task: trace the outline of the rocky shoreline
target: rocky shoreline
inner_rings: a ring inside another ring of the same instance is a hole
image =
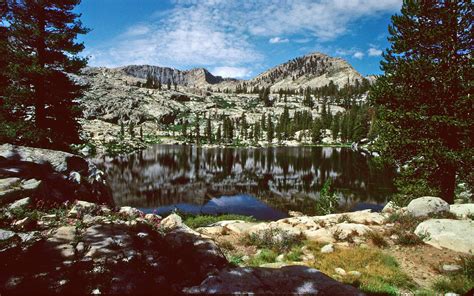
[[[390,203],[379,213],[364,211],[310,217],[296,212],[290,212],[292,217],[270,222],[222,221],[195,229],[188,227],[177,214],[173,214],[165,218],[129,207],[115,208],[107,191],[107,185],[100,171],[82,158],[66,153],[8,145],[0,145],[0,260],[3,271],[0,276],[0,293],[117,294],[147,294],[159,292],[167,294],[248,293],[314,294],[321,295],[358,295],[391,291],[410,293],[431,287],[434,280],[457,277],[464,281],[459,290],[471,290],[474,280],[464,273],[474,253],[474,204],[449,205],[438,197],[423,197],[413,200],[406,208],[396,208]],[[28,169],[39,165],[37,171]],[[454,292],[449,285],[447,292]]]

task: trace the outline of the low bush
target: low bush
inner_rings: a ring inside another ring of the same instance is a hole
[[[253,222],[258,221],[251,216],[247,216],[231,214],[219,215],[195,215],[197,216],[189,215],[181,215],[179,216],[184,216],[184,223],[191,228],[195,229],[200,227],[204,227],[220,221],[231,220],[242,220],[248,222]]]
[[[378,232],[372,231],[370,231],[365,234],[366,238],[370,240],[375,246],[383,248],[388,246],[388,243],[383,236],[383,235]]]
[[[252,245],[261,248],[270,249],[278,253],[282,253],[290,251],[293,247],[297,246],[301,246],[305,238],[303,235],[292,234],[287,231],[282,230],[278,228],[268,228],[270,229],[261,230],[255,233],[249,234],[243,238],[243,243],[247,245]]]
[[[263,264],[270,263],[275,263],[277,256],[278,258],[278,254],[272,250],[266,249],[262,249],[259,253],[250,259],[248,263],[251,266],[259,266]]]
[[[324,183],[323,187],[320,192],[320,197],[317,201],[316,203],[315,210],[318,215],[326,215],[331,214],[335,212],[339,204],[338,203],[338,199],[337,197],[331,189],[331,180],[329,179]]]

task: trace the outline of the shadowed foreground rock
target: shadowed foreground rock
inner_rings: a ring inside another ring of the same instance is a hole
[[[291,294],[332,295],[364,295],[354,287],[342,284],[332,279],[319,271],[315,269],[303,266],[287,266],[278,269],[266,268],[226,268],[216,275],[209,276],[201,285],[184,289],[184,293],[195,294]]]
[[[226,294],[231,293],[288,294],[292,293],[320,295],[360,295],[357,289],[335,281],[315,269],[299,266],[290,266],[282,268],[241,268],[232,266],[214,241],[186,226],[178,215],[173,214],[164,219],[154,214],[145,215],[135,208],[124,208],[115,211],[79,200],[69,209],[58,215],[45,215],[26,233],[19,232],[14,226],[11,230],[0,230],[0,294],[59,294],[63,295],[80,294],[144,294],[163,295],[217,293]]]
[[[62,203],[66,201],[83,200],[103,204],[113,205],[112,193],[107,185],[102,171],[98,170],[94,164],[76,155],[60,151],[3,144],[0,148],[0,205],[13,202],[25,198],[31,198],[34,203],[40,201],[47,204]]]

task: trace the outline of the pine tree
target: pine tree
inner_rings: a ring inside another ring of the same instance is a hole
[[[78,35],[87,33],[88,29],[84,28],[79,19],[80,15],[74,12],[75,7],[79,4],[81,0],[50,0],[46,1],[11,1],[11,15],[9,31],[10,45],[13,55],[11,59],[8,74],[11,80],[15,81],[15,89],[11,92],[9,100],[21,103],[14,107],[34,110],[33,122],[37,130],[38,142],[29,144],[68,150],[71,143],[80,143],[79,134],[80,127],[77,120],[81,113],[76,99],[82,95],[84,87],[76,84],[69,74],[79,74],[81,69],[86,66],[87,61],[77,55],[84,49],[83,44],[75,42]],[[28,121],[28,116],[22,119]]]
[[[453,203],[456,173],[473,185],[474,150],[473,141],[474,120],[472,120],[473,102],[472,50],[473,46],[472,26],[473,22],[473,2],[468,0],[452,1],[425,1],[405,0],[400,15],[392,16],[392,24],[389,28],[391,47],[384,53],[382,65],[385,75],[378,79],[371,94],[371,100],[379,107],[379,120],[383,126],[378,142],[383,155],[394,160],[402,166],[409,162],[416,165],[433,187],[439,189],[441,195],[448,203]]]
[[[200,131],[200,120],[199,115],[196,115],[195,126],[195,140],[197,145],[199,145],[201,144]]]
[[[167,89],[170,90],[171,90],[171,81],[172,80],[168,79],[167,84]]]
[[[311,131],[311,136],[313,145],[314,144],[319,144],[321,141],[321,121],[318,119],[316,119],[313,124]]]
[[[218,144],[221,144],[222,142],[222,135],[221,128],[222,130],[220,123],[217,130],[216,140]]]
[[[274,128],[272,120],[270,115],[268,115],[267,130],[267,141],[270,143],[272,143],[274,138]]]
[[[213,143],[212,134],[212,126],[210,117],[210,115],[207,119],[206,131],[207,141],[208,144],[212,144]]]
[[[334,141],[336,141],[338,137],[340,128],[340,117],[339,113],[333,118],[331,130],[332,134],[332,137]]]

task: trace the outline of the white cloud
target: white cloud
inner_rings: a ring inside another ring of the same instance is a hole
[[[354,58],[358,59],[362,59],[364,57],[364,53],[360,51],[356,51],[353,55]]]
[[[249,69],[244,67],[233,67],[224,66],[220,67],[216,67],[211,71],[214,75],[218,76],[234,78],[245,78],[249,77],[252,73],[253,72]]]
[[[401,0],[242,0],[172,0],[173,9],[153,14],[154,18],[146,20],[132,26],[119,35],[93,48],[88,48],[92,65],[119,66],[129,64],[153,64],[177,67],[205,66],[218,67],[248,67],[263,60],[264,55],[256,49],[253,42],[259,38],[270,38],[270,43],[290,42],[287,38],[275,37],[296,34],[303,37],[302,41],[311,40],[322,42],[334,39],[346,33],[351,25],[358,20],[377,16],[382,13],[393,13],[401,7]]]
[[[382,55],[382,50],[372,47],[370,49],[369,47],[368,54],[370,56],[378,56]]]
[[[286,38],[274,37],[269,40],[269,43],[273,44],[282,43],[288,43],[289,41],[290,40]]]

